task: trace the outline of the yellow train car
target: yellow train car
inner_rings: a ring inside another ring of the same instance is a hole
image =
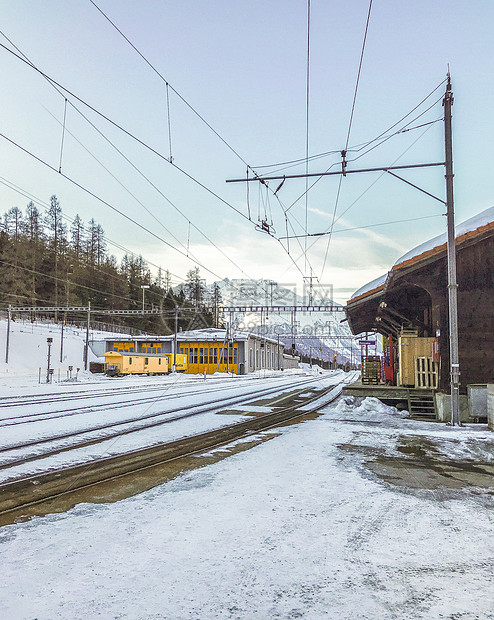
[[[188,367],[187,355],[181,353],[177,353],[176,356],[172,353],[167,353],[163,354],[168,358],[168,363],[169,371],[172,372],[174,362],[174,358],[175,358],[176,372],[186,372]]]
[[[134,374],[146,374],[150,375],[157,374],[167,374],[169,370],[168,359],[166,355],[143,353],[110,351],[105,354],[105,359],[104,372],[109,376],[120,376]]]

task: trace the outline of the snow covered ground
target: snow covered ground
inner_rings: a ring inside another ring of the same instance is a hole
[[[194,470],[149,491],[113,504],[80,504],[66,514],[51,515],[0,528],[2,572],[0,583],[0,615],[8,620],[113,618],[186,620],[227,618],[250,619],[290,618],[371,619],[494,619],[494,552],[492,488],[486,483],[462,484],[463,476],[449,473],[442,484],[428,484],[423,471],[414,466],[416,454],[427,453],[433,463],[479,461],[493,464],[493,435],[483,426],[455,428],[406,420],[401,413],[370,398],[362,402],[346,398],[327,408],[318,419],[284,428],[269,441],[208,466]],[[382,475],[371,464],[386,468],[387,458],[398,463],[402,478]]]
[[[42,402],[36,402],[37,395],[22,398],[20,403],[12,399],[6,402],[0,398],[0,468],[11,464],[0,472],[0,483],[57,468],[78,464],[159,444],[229,425],[245,419],[243,414],[224,416],[208,410],[215,405],[219,410],[237,408],[245,412],[244,399],[259,400],[267,389],[271,398],[310,386],[319,389],[334,385],[348,377],[341,371],[330,371],[321,375],[314,371],[302,369],[257,376],[233,377],[223,374],[209,376],[206,381],[201,377],[174,375],[159,377],[133,377],[101,381],[107,392],[82,383],[68,393],[63,385],[51,386],[51,395],[43,396]],[[99,438],[106,440],[82,447],[75,447],[82,441],[88,442]],[[38,460],[13,465],[20,460],[34,457]],[[72,446],[70,451],[57,452]],[[115,432],[128,434],[114,436]]]

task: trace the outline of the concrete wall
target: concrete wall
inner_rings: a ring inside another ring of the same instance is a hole
[[[487,389],[487,404],[488,424],[488,428],[492,431],[494,431],[494,384],[488,384]]]
[[[437,420],[443,422],[451,422],[451,398],[450,394],[436,393],[435,398]],[[466,422],[471,421],[469,414],[468,403],[468,399],[466,395],[459,395],[460,413],[460,422]]]

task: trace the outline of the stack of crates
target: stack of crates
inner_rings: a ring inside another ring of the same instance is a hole
[[[378,385],[380,381],[381,373],[381,358],[378,356],[364,356],[362,359],[362,383],[366,385]]]

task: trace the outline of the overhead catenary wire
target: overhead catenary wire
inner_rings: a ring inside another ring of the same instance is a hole
[[[26,190],[21,188],[12,182],[0,176],[0,183],[1,183],[10,189],[30,200],[35,204],[40,206],[47,211],[50,207],[49,204],[35,196]],[[105,241],[110,245],[128,254],[137,258],[138,256],[135,252],[110,238],[105,233]],[[73,223],[75,219],[68,216],[64,213],[62,213],[62,219],[68,222]],[[162,267],[146,259],[146,263],[158,269],[162,269]],[[174,278],[185,281],[184,278],[176,274],[169,272]],[[87,234],[90,230],[83,225],[82,227]]]
[[[62,168],[62,162],[63,150],[65,133],[66,127],[65,128],[66,122],[67,102],[67,98],[64,98],[64,110],[62,128],[61,146],[60,151],[59,168],[59,172],[61,172]]]
[[[150,150],[155,154],[164,159],[186,176],[225,204],[229,206],[243,217],[251,221],[250,216],[246,216],[240,211],[191,175],[151,147],[147,145],[135,136],[94,108],[89,104],[54,80],[37,68],[9,38],[2,32],[1,34],[12,44],[22,57],[17,55],[4,45],[0,44],[5,49],[39,73],[65,98],[63,94],[59,89],[68,93],[77,100],[100,116]],[[107,140],[135,170],[139,172],[163,197],[172,206],[184,217],[190,222],[175,204],[170,201],[111,141],[69,100],[69,104]],[[249,276],[220,248],[204,233],[198,227],[191,223],[193,227],[245,276],[249,279]],[[194,259],[195,262],[218,278],[221,277]]]
[[[349,204],[346,208],[336,219],[333,223],[333,225],[335,224],[369,191],[371,190],[373,186],[381,180],[383,176],[387,174],[384,170],[376,179],[369,184],[366,189],[361,192],[358,197]],[[427,127],[422,134],[418,137],[393,161],[391,165],[393,165],[401,159],[430,129],[432,126]],[[309,250],[317,243],[318,239],[315,239],[309,247]],[[329,233],[330,229],[329,227],[325,232]],[[301,257],[300,255],[299,261]]]
[[[168,163],[181,173],[207,192],[248,221],[250,221],[248,217],[238,209],[195,177],[173,162],[170,162],[169,158],[164,155],[118,123],[90,104],[82,98],[50,76],[0,42],[0,48],[4,49],[25,64],[75,99],[120,131],[161,159]]]
[[[151,230],[129,216],[110,203],[99,196],[74,179],[63,173],[59,173],[65,179],[98,201],[111,209],[126,219],[180,254],[187,258],[186,253],[177,248]],[[58,173],[59,172],[53,166],[4,134],[0,132],[0,136],[11,144],[51,170]],[[212,270],[202,264],[200,266],[206,271],[211,274],[216,278],[222,278]]]
[[[350,136],[354,114],[358,90],[364,55],[371,12],[373,0],[370,0],[365,29],[363,41],[361,51],[354,93],[348,129],[347,136],[345,144],[345,150],[348,148]]]
[[[306,174],[305,185],[306,190],[305,195],[305,232],[308,233],[308,189],[309,157],[309,114],[310,92],[310,27],[311,9],[310,0],[307,0],[307,48],[306,71],[306,145],[305,156],[306,154],[305,169]],[[305,261],[304,272],[307,273],[307,240],[304,241],[304,253]]]
[[[137,47],[110,18],[93,0],[89,0],[91,3],[110,24],[117,31],[142,59],[153,71],[173,92],[223,143],[230,151],[246,165],[248,166],[248,164],[240,154],[220,135],[218,131],[214,129],[210,123],[172,86],[160,72],[144,55]]]
[[[331,234],[337,234],[345,232],[362,230],[396,224],[405,223],[440,217],[442,217],[442,214],[434,214],[436,215],[431,215],[414,218],[410,218],[379,223],[360,226],[351,227],[337,230],[333,230]],[[321,237],[330,234],[330,230],[322,232],[314,233],[310,233],[307,235],[294,235],[283,237],[279,237],[279,240],[301,238],[305,236],[312,237]]]
[[[342,169],[343,173],[340,177],[332,216],[331,231],[333,230],[335,220],[340,197],[343,177],[345,173],[347,149],[348,148],[355,109],[364,55],[367,37],[373,0],[370,0],[361,51],[356,81],[349,122],[347,135],[345,145],[345,149],[341,152],[342,158]],[[331,241],[331,232],[329,233],[325,254],[321,270],[320,281],[323,278]]]

